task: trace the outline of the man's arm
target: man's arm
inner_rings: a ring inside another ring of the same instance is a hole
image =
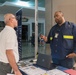
[[[73,45],[73,53],[71,53],[66,56],[67,58],[71,58],[76,57],[76,25],[73,24],[73,28],[72,31],[74,39],[73,40],[74,44]]]
[[[6,53],[9,63],[14,71],[15,75],[22,75],[20,72],[16,63],[15,57],[13,53],[13,50],[6,50]]]

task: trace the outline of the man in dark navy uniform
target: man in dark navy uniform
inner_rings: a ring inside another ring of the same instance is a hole
[[[67,68],[73,68],[74,62],[73,58],[76,56],[76,25],[70,22],[66,21],[65,20],[63,13],[60,11],[56,11],[54,15],[55,20],[56,24],[56,25],[53,26],[50,31],[48,35],[48,37],[47,37],[43,35],[41,35],[41,38],[43,38],[45,42],[50,43],[51,51],[52,58],[53,62],[54,63],[58,65],[60,65]]]

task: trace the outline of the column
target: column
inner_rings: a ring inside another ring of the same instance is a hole
[[[52,26],[52,0],[45,0],[45,34],[47,37]],[[45,49],[47,54],[50,54],[51,50],[50,49],[50,45],[48,44],[46,44],[46,48]]]

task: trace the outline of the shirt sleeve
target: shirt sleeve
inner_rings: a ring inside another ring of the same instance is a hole
[[[15,45],[15,34],[12,32],[7,32],[6,35],[7,35],[5,41],[5,46],[6,50],[10,49],[14,50],[13,49]]]
[[[51,28],[47,38],[48,41],[45,43],[51,43],[53,41],[54,35],[54,31],[56,27],[56,25]]]
[[[45,43],[50,43],[50,39],[51,29],[47,37],[47,42]]]

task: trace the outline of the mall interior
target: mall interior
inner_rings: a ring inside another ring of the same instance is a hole
[[[35,36],[35,22],[36,24],[35,19],[37,18],[38,24],[38,48],[37,53],[41,53],[49,55],[51,54],[50,45],[45,43],[44,41],[42,42],[40,42],[40,37],[39,39],[40,34],[46,35],[47,36],[49,32],[49,31],[54,24],[55,26],[54,16],[54,12],[57,11],[62,11],[64,13],[65,17],[66,20],[71,22],[76,23],[76,0],[38,0],[36,1],[38,1],[38,10],[36,8],[36,4],[35,2],[36,0],[4,0],[0,0],[0,31],[4,28],[5,24],[4,23],[4,14],[8,13],[12,13],[16,15],[16,13],[20,10],[22,10],[22,18],[21,25],[22,23],[21,27],[21,31],[22,31],[20,36],[21,38],[21,42],[20,40],[21,46],[21,59],[25,60],[26,59],[31,58],[35,56],[35,51],[36,47],[35,42],[33,45],[32,40],[33,33]],[[37,13],[38,15],[36,18],[36,11],[38,11]]]

